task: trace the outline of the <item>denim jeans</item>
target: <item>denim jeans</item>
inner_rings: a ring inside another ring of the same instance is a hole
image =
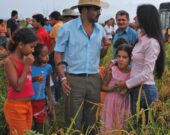
[[[158,94],[157,89],[155,85],[149,85],[143,84],[142,86],[142,90],[140,104],[140,108],[148,109],[146,108],[148,108],[148,104],[149,105],[158,98]],[[131,107],[132,115],[136,114],[136,104],[138,99],[138,95],[140,88],[140,86],[136,87],[130,90],[131,100]]]

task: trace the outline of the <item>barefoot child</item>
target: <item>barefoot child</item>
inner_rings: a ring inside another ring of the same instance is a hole
[[[105,98],[104,105],[105,108],[103,117],[104,125],[104,131],[117,129],[121,129],[126,126],[125,125],[126,122],[124,121],[128,118],[129,108],[129,96],[127,92],[127,90],[119,90],[116,85],[116,83],[122,80],[126,80],[129,79],[130,75],[130,69],[128,66],[130,62],[131,52],[131,48],[128,44],[124,44],[120,46],[119,46],[116,52],[117,63],[111,67],[109,71],[107,71],[105,76],[103,80],[103,85],[102,90],[108,92]]]
[[[35,55],[35,61],[32,67],[32,76],[34,92],[35,93],[32,98],[33,117],[34,123],[34,128],[32,128],[40,133],[43,133],[43,126],[45,121],[47,117],[47,109],[49,114],[50,112],[51,114],[52,108],[51,90],[50,87],[50,76],[52,72],[52,68],[51,65],[47,64],[47,63],[49,59],[48,53],[48,49],[45,45],[38,43],[35,48],[34,57]],[[46,100],[46,93],[48,97],[48,102]],[[48,109],[46,106],[48,104]]]
[[[34,61],[34,57],[33,57],[32,53],[34,49],[37,39],[36,35],[29,29],[25,28],[17,31],[13,34],[12,39],[9,44],[9,49],[10,53],[8,57],[6,59],[4,64],[5,68],[5,71],[8,82],[8,91],[7,98],[4,104],[4,114],[10,130],[10,135],[25,135],[23,130],[31,130],[32,126],[32,115],[31,98],[34,93],[32,85],[31,69],[31,65]]]

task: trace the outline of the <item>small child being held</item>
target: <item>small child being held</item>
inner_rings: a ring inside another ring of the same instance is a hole
[[[33,112],[34,128],[32,128],[40,133],[43,133],[43,127],[44,123],[47,118],[47,110],[49,114],[50,113],[52,112],[52,102],[50,84],[50,76],[52,72],[52,68],[50,64],[46,64],[49,60],[48,52],[48,48],[44,45],[40,43],[38,43],[35,48],[35,50],[33,54],[35,57],[35,61],[32,67],[32,76],[34,92],[35,93],[32,98],[32,106]],[[46,93],[48,98],[48,103],[46,100]],[[46,106],[46,105],[48,105],[48,110]]]

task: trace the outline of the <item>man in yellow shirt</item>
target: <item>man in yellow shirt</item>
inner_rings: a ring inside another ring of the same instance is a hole
[[[56,40],[58,35],[58,31],[59,27],[63,25],[61,14],[57,11],[53,11],[49,16],[51,23],[51,24],[53,27],[50,33],[51,43],[50,52],[52,52],[54,48]]]

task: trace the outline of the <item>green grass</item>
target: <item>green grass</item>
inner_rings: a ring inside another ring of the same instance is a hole
[[[7,82],[4,74],[4,70],[3,66],[0,66],[0,133],[4,132],[4,131],[6,127],[7,126],[4,118],[3,109],[3,105],[6,98],[7,92]]]

